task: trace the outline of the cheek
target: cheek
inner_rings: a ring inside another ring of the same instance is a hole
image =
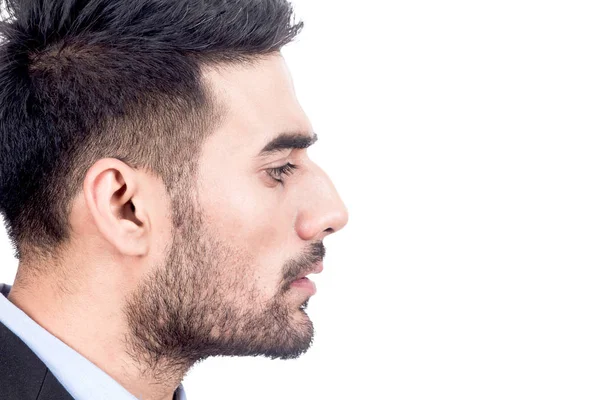
[[[293,210],[286,208],[285,204],[290,204],[289,199],[284,198],[284,192],[281,187],[270,188],[259,177],[241,173],[242,167],[233,168],[230,163],[224,163],[217,170],[211,167],[215,164],[207,164],[200,180],[199,194],[205,222],[211,232],[219,237],[219,239],[244,253],[252,262],[242,263],[235,268],[246,268],[244,275],[249,276],[248,268],[252,270],[256,287],[263,293],[276,289],[281,279],[283,265],[294,253],[293,242],[295,238],[293,224]]]
[[[278,188],[267,188],[259,178],[254,178],[237,173],[225,174],[228,178],[220,179],[213,179],[203,190],[205,195],[200,196],[206,218],[211,220],[227,238],[252,243],[254,251],[260,250],[255,246],[270,243],[277,245],[277,239],[282,240],[283,229],[291,224],[284,221],[281,205],[282,201]]]
[[[202,196],[203,212],[206,222],[211,225],[211,230],[217,233],[221,239],[238,247],[246,250],[260,265],[264,262],[269,262],[272,257],[285,257],[285,241],[292,222],[286,220],[282,211],[280,201],[275,192],[258,182],[253,185],[249,183],[250,178],[244,179],[237,178],[213,185],[210,191],[210,198]]]
[[[266,300],[272,298],[279,289],[281,282],[283,265],[291,253],[287,241],[292,224],[291,220],[286,220],[283,213],[268,196],[275,197],[267,188],[246,188],[246,190],[240,190],[234,195],[224,197],[211,212],[214,218],[218,219],[219,235],[221,239],[243,252],[250,261],[234,267],[243,269],[240,273],[249,280],[248,284],[256,289],[260,296]]]

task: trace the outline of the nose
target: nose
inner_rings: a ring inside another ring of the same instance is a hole
[[[319,167],[313,163],[314,169],[314,174],[305,182],[306,188],[297,216],[295,228],[298,234],[303,240],[316,241],[322,240],[326,236],[340,230],[347,224],[349,216],[348,210],[328,175]]]

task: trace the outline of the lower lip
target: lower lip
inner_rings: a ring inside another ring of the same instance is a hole
[[[305,277],[304,278],[298,279],[294,281],[291,283],[291,287],[295,287],[306,291],[313,295],[316,293],[316,286],[314,282],[313,282],[309,279]]]

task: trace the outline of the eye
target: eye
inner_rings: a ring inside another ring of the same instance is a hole
[[[299,166],[289,163],[281,167],[275,168],[271,168],[267,169],[267,172],[274,180],[283,184],[284,180],[282,179],[284,175],[291,175],[298,167]]]

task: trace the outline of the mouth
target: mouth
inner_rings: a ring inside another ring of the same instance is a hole
[[[323,271],[323,262],[319,262],[314,264],[312,269],[307,273],[300,275],[297,279],[292,282],[290,286],[304,291],[308,293],[312,296],[316,293],[316,287],[315,283],[306,276],[312,274],[317,274]]]

